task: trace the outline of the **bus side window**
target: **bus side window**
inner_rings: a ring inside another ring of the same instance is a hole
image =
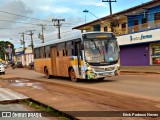
[[[73,42],[72,41],[68,41],[67,43],[66,41],[66,56],[72,56],[73,54],[73,49],[72,51],[73,47],[73,43],[72,45]]]
[[[65,50],[63,50],[63,56],[65,56]]]
[[[58,46],[59,57],[61,57],[65,55],[64,51],[65,49],[65,43],[63,42],[64,43],[60,43],[56,46]]]
[[[57,56],[59,56],[59,51],[57,51]]]
[[[40,50],[40,58],[44,58],[44,47],[41,47]]]
[[[35,53],[35,58],[39,58],[39,48],[37,48],[36,47],[35,51],[34,55]]]
[[[44,58],[46,58],[46,47],[44,47]]]
[[[68,50],[66,50],[66,56],[68,56]]]
[[[74,55],[74,49],[72,49],[72,55]]]
[[[45,57],[48,58],[50,57],[50,46],[46,46],[45,49]]]

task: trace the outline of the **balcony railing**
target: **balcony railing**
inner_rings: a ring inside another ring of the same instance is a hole
[[[154,21],[142,24],[133,26],[127,28],[115,29],[114,30],[115,35],[118,36],[126,34],[130,34],[134,33],[139,32],[150,30],[160,28],[160,20],[155,20],[157,21]]]

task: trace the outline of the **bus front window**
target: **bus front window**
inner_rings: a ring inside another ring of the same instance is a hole
[[[108,41],[104,41],[105,47],[105,62],[109,62],[116,61],[119,59],[119,52],[117,42],[118,41],[112,40]]]
[[[87,62],[104,62],[104,56],[101,52],[101,47],[103,46],[98,45],[96,41],[85,41],[84,43],[85,57]]]
[[[93,39],[95,40],[85,41],[84,42],[84,46],[85,54],[86,62],[93,63],[103,62],[105,63],[114,61],[118,60],[118,49],[117,42],[114,40],[97,40]]]

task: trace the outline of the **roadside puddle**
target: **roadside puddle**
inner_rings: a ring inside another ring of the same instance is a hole
[[[30,80],[20,79],[18,80],[7,80],[9,85],[12,86],[22,87],[26,86],[31,87],[37,89],[43,89],[42,85],[40,84],[42,83],[36,82],[31,82]]]

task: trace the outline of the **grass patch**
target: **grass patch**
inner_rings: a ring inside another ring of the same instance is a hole
[[[49,106],[36,101],[31,99],[27,99],[19,102],[22,104],[24,104],[33,108],[41,112],[43,112],[44,115],[48,117],[56,117],[60,120],[79,120],[77,119],[72,116],[57,110]]]

